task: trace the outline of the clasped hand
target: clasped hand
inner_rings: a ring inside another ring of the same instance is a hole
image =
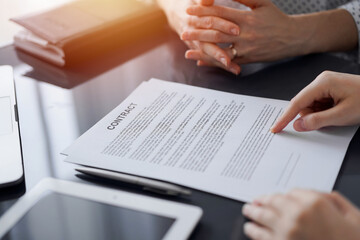
[[[198,65],[203,66],[217,66],[225,69],[235,74],[239,74],[241,70],[240,65],[253,62],[264,61],[271,61],[299,54],[299,45],[296,39],[296,25],[294,19],[290,16],[283,13],[269,0],[233,0],[250,8],[252,10],[242,10],[221,6],[213,5],[214,0],[202,0],[187,6],[186,10],[187,16],[184,18],[186,23],[178,32],[182,39],[188,44],[190,48],[185,55],[186,58],[196,60]],[[217,43],[230,43],[237,51],[233,51],[229,48],[220,48]]]

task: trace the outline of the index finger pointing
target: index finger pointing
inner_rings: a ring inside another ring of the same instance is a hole
[[[277,133],[283,130],[298,114],[301,110],[297,104],[298,103],[291,102],[290,103],[284,112],[271,128],[270,131],[273,133]]]
[[[290,103],[282,115],[271,128],[270,131],[273,133],[277,133],[284,129],[301,111],[305,109],[312,104],[315,100],[323,98],[324,96],[323,88],[321,83],[318,82],[320,81],[316,79],[306,87],[291,100]]]

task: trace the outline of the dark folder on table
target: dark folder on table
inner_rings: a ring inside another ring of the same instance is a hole
[[[159,8],[153,3],[147,3],[147,1],[125,0],[83,0],[69,3],[58,8],[41,13],[28,16],[10,19],[26,28],[17,34],[14,39],[15,46],[20,49],[54,64],[60,66],[70,65],[86,58],[108,51],[129,41],[141,34],[155,32],[165,21],[164,16]]]

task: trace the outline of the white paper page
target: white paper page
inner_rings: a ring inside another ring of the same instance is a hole
[[[294,131],[291,124],[280,134],[271,134],[269,129],[287,105],[288,101],[260,98],[233,94],[153,79],[142,84],[122,103],[77,140],[73,145],[64,151],[69,162],[153,178],[175,183],[243,201],[250,201],[260,195],[278,192],[285,192],[295,187],[327,191],[332,189],[350,141],[358,127],[329,128],[307,133],[298,133]]]

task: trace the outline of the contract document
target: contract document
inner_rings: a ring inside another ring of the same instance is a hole
[[[273,134],[269,129],[282,113],[289,102],[285,101],[233,94],[154,79],[143,83],[123,102],[78,139],[62,153],[67,156],[66,161],[73,163],[166,181],[242,201],[248,202],[261,195],[287,191],[294,188],[304,188],[328,192],[332,189],[349,144],[358,127],[329,127],[318,131],[299,133],[294,130],[291,123],[281,133]]]

